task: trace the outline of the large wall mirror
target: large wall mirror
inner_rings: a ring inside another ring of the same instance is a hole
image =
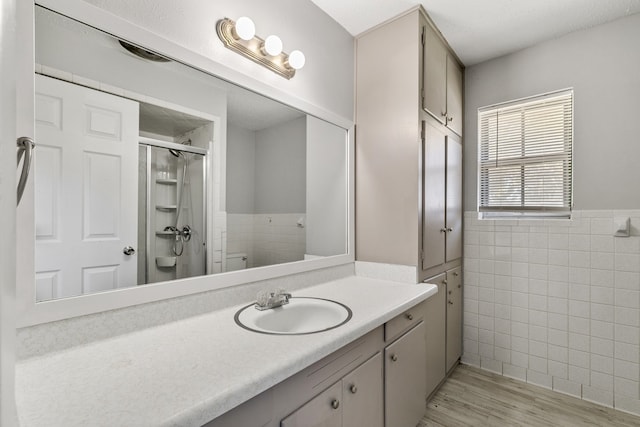
[[[345,129],[140,47],[135,40],[123,40],[42,7],[35,6],[35,135],[37,143],[34,166],[35,270],[35,298],[38,303],[145,285],[347,254],[348,232],[348,137]]]

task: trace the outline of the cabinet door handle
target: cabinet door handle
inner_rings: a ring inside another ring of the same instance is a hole
[[[446,229],[447,232],[452,232],[453,230],[453,229],[449,227],[449,228]]]
[[[358,389],[357,390],[357,386],[354,384],[352,385],[351,385],[350,389],[349,389],[352,394],[356,394]]]
[[[339,400],[335,399],[331,401],[331,407],[334,409],[338,409],[340,405],[340,404]]]
[[[398,356],[396,354],[392,354],[394,355],[391,355],[391,359],[394,363],[395,362],[398,360]]]
[[[123,253],[128,256],[135,254],[135,250],[134,248],[130,246],[127,246],[123,248]]]
[[[442,233],[444,233],[448,230],[445,228],[441,228],[440,231]]]
[[[447,117],[447,121],[450,122],[454,121],[453,120],[453,117]]]
[[[450,300],[448,300],[448,304],[453,305],[454,303]]]
[[[407,313],[406,316],[406,318],[410,321],[414,320],[413,319],[413,315],[411,313]]]
[[[446,112],[441,112],[441,116],[444,117],[448,116],[447,115],[447,112],[445,111]]]
[[[459,274],[457,272],[454,272],[452,273],[456,278]]]
[[[443,279],[442,282],[442,284],[446,285],[448,282],[446,279]]]

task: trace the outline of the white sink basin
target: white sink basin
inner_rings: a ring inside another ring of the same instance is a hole
[[[256,309],[254,303],[236,312],[235,320],[238,325],[246,329],[256,332],[268,334],[291,335],[307,334],[321,332],[338,327],[350,320],[352,313],[348,307],[340,303],[326,299],[302,297],[292,297],[286,305],[261,311]]]

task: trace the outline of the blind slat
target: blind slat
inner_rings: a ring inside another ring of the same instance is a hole
[[[478,114],[479,128],[479,211],[484,212],[527,212],[570,211],[572,203],[572,177],[573,91],[569,90],[480,109]]]

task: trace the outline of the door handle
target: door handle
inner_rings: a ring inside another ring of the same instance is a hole
[[[134,248],[130,246],[125,246],[127,247],[123,248],[123,253],[128,256],[135,254],[135,250]]]
[[[19,165],[22,158],[24,155],[24,161],[17,187],[17,205],[19,205],[25,189],[31,165],[33,151],[35,144],[32,138],[26,137],[21,137],[17,139],[17,165]]]

